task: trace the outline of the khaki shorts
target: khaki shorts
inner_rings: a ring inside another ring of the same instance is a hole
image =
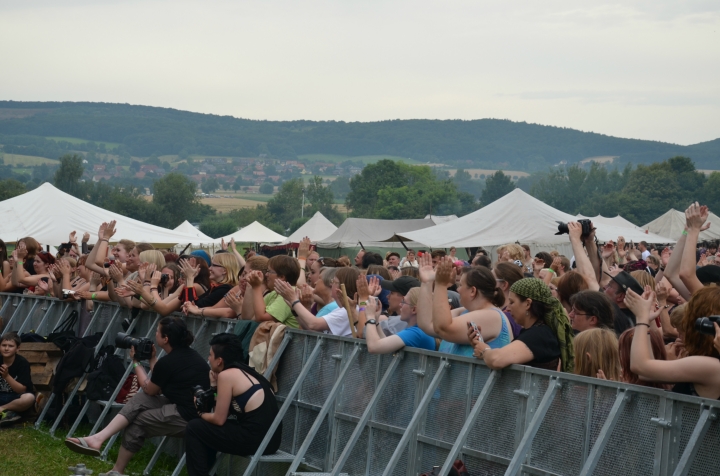
[[[125,429],[122,442],[124,448],[133,453],[137,453],[142,447],[146,438],[161,436],[183,437],[187,422],[179,413],[176,405],[171,403],[165,396],[150,396],[140,391],[126,403],[119,413],[129,421],[130,425]]]

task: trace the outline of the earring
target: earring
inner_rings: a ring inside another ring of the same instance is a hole
[[[529,311],[526,311],[525,316],[527,317],[529,315]]]

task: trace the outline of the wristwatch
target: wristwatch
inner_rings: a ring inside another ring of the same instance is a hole
[[[369,319],[366,321],[366,325],[375,325],[375,326],[379,325],[379,322],[374,319]]]

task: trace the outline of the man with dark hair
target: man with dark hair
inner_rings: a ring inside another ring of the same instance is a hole
[[[477,254],[473,260],[472,263],[473,266],[482,266],[492,270],[492,263],[490,259],[487,255]]]
[[[645,241],[641,241],[638,246],[639,251],[641,252],[641,256],[643,260],[646,260],[649,255],[650,255],[650,251],[648,247],[648,243]]]
[[[596,291],[585,290],[577,293],[570,297],[570,303],[572,307],[570,312],[569,317],[573,330],[577,333],[594,328],[614,329],[614,318],[612,302],[608,296],[603,293]]]
[[[394,252],[388,252],[386,255],[386,259],[387,265],[388,267],[393,266],[397,268],[399,268],[401,259],[399,253],[392,251]]]
[[[628,329],[635,325],[635,316],[631,310],[627,308],[624,302],[627,290],[631,289],[641,296],[644,291],[643,287],[628,273],[622,270],[614,270],[607,274],[611,279],[604,288],[604,292],[612,301],[615,314],[614,325],[614,330],[618,336]]]
[[[365,252],[362,258],[361,269],[368,269],[370,265],[377,265],[382,266],[384,265],[382,256],[380,254],[372,252]]]
[[[560,260],[560,264],[557,270],[557,274],[559,278],[560,277],[562,276],[566,273],[571,270],[571,266],[570,261],[566,256],[562,255],[559,256]]]
[[[354,259],[355,266],[362,268],[362,265],[363,257],[366,253],[365,249],[360,249]]]
[[[548,252],[541,251],[536,254],[535,257],[543,260],[545,264],[544,263],[544,268],[550,268],[552,264],[553,258]]]

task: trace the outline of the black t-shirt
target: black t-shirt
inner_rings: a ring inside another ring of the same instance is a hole
[[[207,292],[195,301],[195,305],[200,308],[213,306],[219,302],[233,287],[229,284],[222,284],[212,288],[209,292]]]
[[[531,366],[545,368],[553,367],[554,371],[557,367],[557,362],[561,355],[559,342],[555,334],[547,325],[541,324],[537,324],[527,329],[523,329],[515,339],[525,344],[533,354],[533,360],[525,364]]]
[[[17,354],[13,363],[9,368],[9,375],[20,384],[26,387],[25,393],[34,393],[34,389],[31,378],[31,370],[29,362],[21,355]],[[5,393],[14,393],[14,391],[10,386],[10,385],[4,378],[0,377],[0,392]]]
[[[151,381],[160,387],[164,396],[177,406],[178,412],[187,422],[198,417],[193,400],[193,387],[199,385],[204,389],[210,388],[209,375],[209,367],[205,360],[194,350],[186,347],[174,349],[168,354],[157,361],[152,373]]]
[[[618,337],[626,330],[635,326],[635,317],[633,313],[628,309],[623,309],[619,307],[616,303],[613,303],[614,315],[614,330]]]

